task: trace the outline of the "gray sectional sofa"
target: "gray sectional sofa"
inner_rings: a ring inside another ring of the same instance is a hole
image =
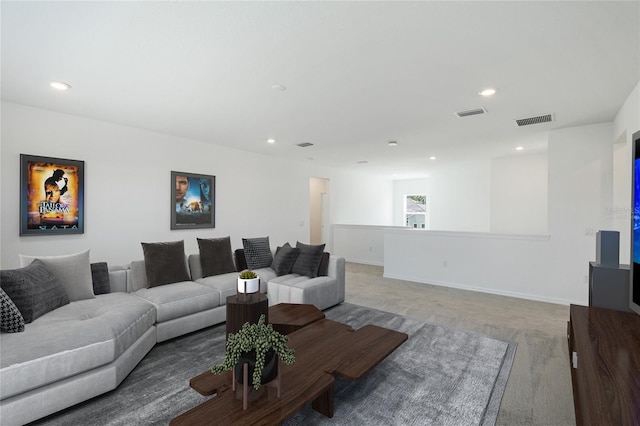
[[[26,324],[23,333],[0,333],[0,417],[2,425],[16,425],[25,424],[116,388],[153,347],[156,343],[156,308],[135,295],[126,292],[127,270],[116,268],[108,272],[112,293],[98,295],[93,298],[75,301],[55,309]]]
[[[224,322],[226,318],[226,298],[236,293],[237,271],[204,277],[199,253],[184,259],[190,279],[158,286],[148,286],[145,260],[134,261],[125,267],[109,267],[110,293],[83,300],[77,300],[48,312],[26,325],[22,333],[0,333],[0,417],[2,425],[18,425],[28,423],[116,388],[153,347],[157,343],[203,328]],[[297,303],[311,303],[322,309],[344,302],[345,291],[345,259],[328,256],[327,276],[310,278],[296,273],[279,276],[269,267],[255,269],[262,281],[262,291],[268,293],[270,305],[284,302]]]

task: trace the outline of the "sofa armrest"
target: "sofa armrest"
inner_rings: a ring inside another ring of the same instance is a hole
[[[190,272],[191,278],[194,281],[198,279],[203,277],[203,270],[201,264],[200,254],[192,254],[188,256],[188,264]]]
[[[109,266],[108,268],[109,276],[110,292],[127,292],[127,268],[120,266]]]
[[[132,261],[130,265],[127,276],[127,292],[134,292],[144,288],[148,287],[144,260],[139,260],[135,261]]]
[[[330,256],[329,263],[328,272],[328,276],[336,279],[338,296],[339,302],[343,302],[345,299],[345,259],[341,257]]]

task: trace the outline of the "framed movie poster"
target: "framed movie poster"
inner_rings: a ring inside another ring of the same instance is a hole
[[[84,162],[80,161],[20,154],[20,235],[39,235],[80,234],[84,232]]]
[[[215,176],[197,174],[171,171],[171,230],[182,229],[215,228]]]

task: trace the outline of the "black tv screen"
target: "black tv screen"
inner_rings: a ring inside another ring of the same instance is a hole
[[[633,151],[632,174],[632,202],[631,235],[631,256],[632,258],[630,274],[630,309],[640,314],[640,130],[632,136]]]

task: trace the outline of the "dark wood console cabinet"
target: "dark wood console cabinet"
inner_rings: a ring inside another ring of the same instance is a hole
[[[568,328],[569,351],[575,411],[577,425],[620,426],[640,426],[640,315],[606,309],[571,305]]]

